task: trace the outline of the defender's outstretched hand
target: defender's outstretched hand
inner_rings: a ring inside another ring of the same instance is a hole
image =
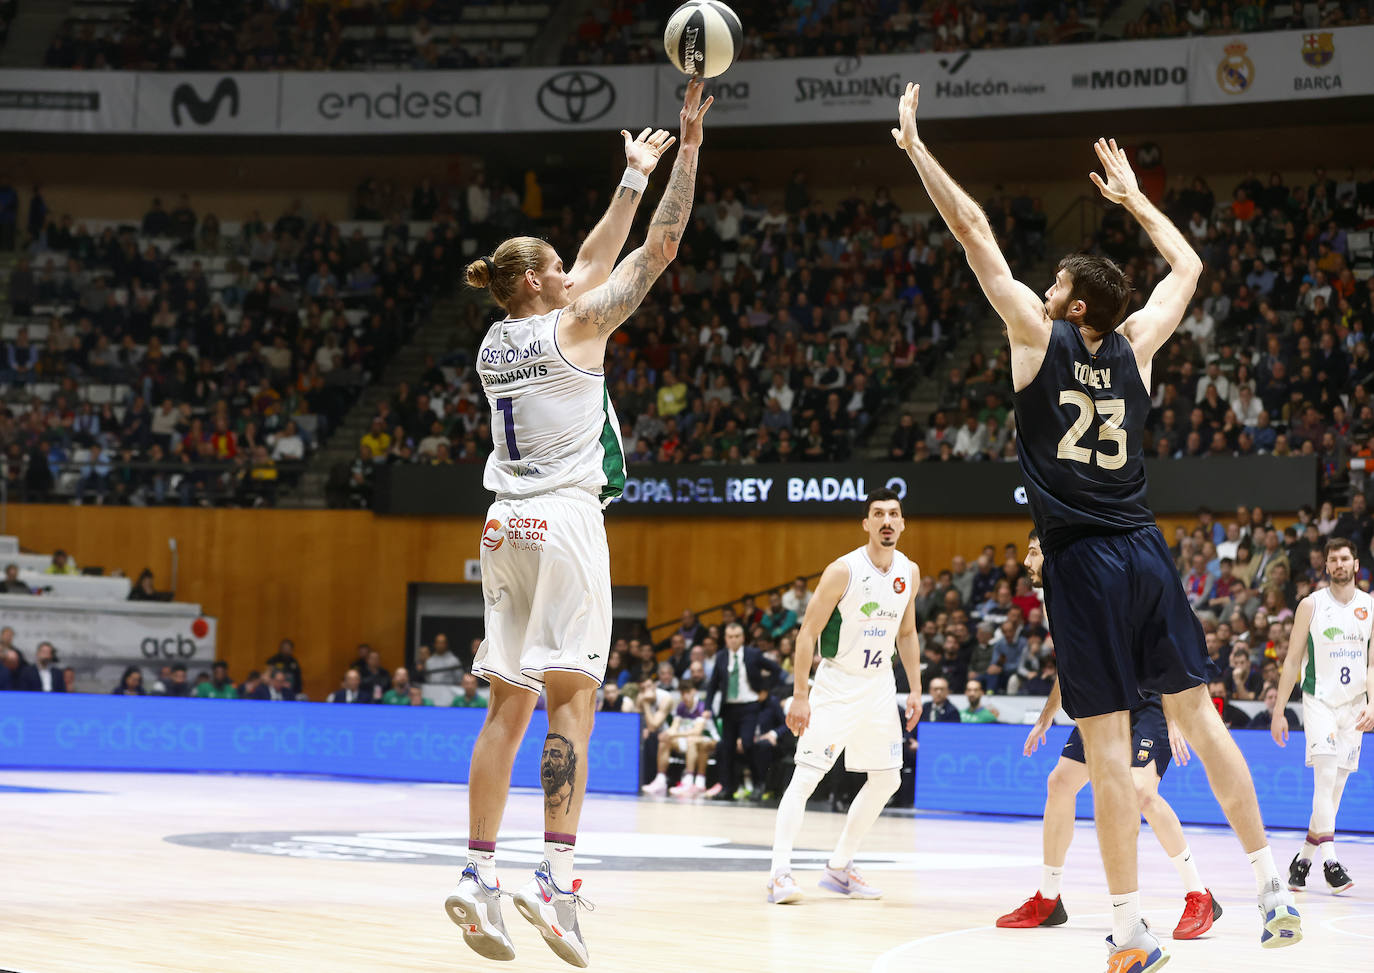
[[[658,161],[677,139],[665,130],[652,131],[646,127],[637,138],[632,139],[628,131],[622,129],[621,134],[624,140],[627,166],[647,175],[653,173]]]
[[[1107,177],[1105,181],[1097,172],[1090,172],[1090,178],[1105,198],[1112,202],[1123,204],[1133,195],[1139,191],[1136,177],[1131,167],[1124,149],[1119,148],[1115,140],[1100,139],[1093,145]]]
[[[917,131],[916,114],[919,98],[919,84],[909,82],[904,94],[899,101],[899,127],[891,130],[896,144],[907,152],[919,142]]]

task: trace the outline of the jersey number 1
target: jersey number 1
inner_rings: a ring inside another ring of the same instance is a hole
[[[1116,452],[1104,453],[1100,448],[1096,453],[1096,464],[1104,470],[1119,470],[1126,462],[1127,433],[1121,427],[1125,417],[1125,401],[1121,399],[1094,400],[1084,393],[1076,390],[1063,390],[1059,396],[1059,404],[1075,406],[1080,415],[1061,439],[1056,454],[1057,458],[1088,464],[1093,463],[1094,451],[1078,444],[1089,428],[1096,413],[1104,419],[1098,430],[1099,448],[1106,442],[1115,444]]]
[[[504,414],[504,428],[508,453],[510,458],[514,460],[520,460],[521,456],[516,444],[515,429],[513,413],[513,400],[509,397],[501,397],[496,400],[496,407],[498,411]]]

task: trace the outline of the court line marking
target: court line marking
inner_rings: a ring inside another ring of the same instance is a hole
[[[1352,937],[1374,940],[1374,935],[1367,933],[1354,931],[1338,927],[1338,923],[1344,922],[1349,920],[1374,918],[1374,913],[1358,913],[1330,918],[1322,921],[1322,928],[1331,932]]]
[[[889,949],[878,957],[871,968],[871,973],[895,973],[900,969],[905,973],[909,973],[910,966],[900,967],[896,966],[897,958],[907,951],[940,940],[972,933],[998,929],[997,925],[992,924],[934,934],[900,944]],[[1112,913],[1103,913],[1073,916],[1075,920],[1087,920],[1110,919]],[[1142,911],[1142,915],[1165,913],[1172,914],[1174,910],[1167,907]]]

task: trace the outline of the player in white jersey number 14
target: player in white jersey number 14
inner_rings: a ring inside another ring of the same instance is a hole
[[[589,953],[578,922],[581,882],[572,877],[576,833],[585,792],[596,692],[605,674],[611,622],[609,562],[601,504],[617,496],[624,481],[623,453],[605,385],[603,365],[607,338],[629,318],[676,254],[691,217],[704,117],[711,105],[698,79],[688,85],[681,111],[679,152],[644,242],[611,270],[655,162],[672,141],[664,132],[624,138],[628,166],[607,215],[588,236],[569,272],[549,243],[529,237],[515,237],[467,266],[468,285],[488,289],[507,317],[491,326],[479,349],[477,371],[493,413],[496,443],[483,482],[495,495],[480,538],[485,638],[472,667],[493,685],[486,720],[473,749],[469,782],[469,859],[444,908],[475,952],[492,959],[513,960],[514,946],[505,928],[495,862],[497,834],[505,808],[513,764],[541,691],[547,694],[548,729],[539,769],[544,795],[544,860],[513,898],[515,906],[559,957],[578,968],[588,966]]]
[[[852,862],[858,846],[900,784],[902,728],[896,701],[892,664],[894,645],[912,687],[905,708],[906,729],[912,729],[920,713],[919,645],[913,597],[919,585],[919,569],[896,548],[904,526],[900,498],[890,489],[873,490],[865,500],[864,528],[869,542],[828,565],[808,606],[795,645],[795,686],[786,725],[799,736],[793,776],[781,800],[776,823],[768,901],[777,904],[799,901],[803,894],[790,872],[792,848],[802,822],[806,801],[842,753],[848,771],[866,773],[868,778],[850,806],[839,842],[819,883],[822,888],[854,898],[879,898],[882,893],[864,880]],[[822,656],[813,687],[809,683],[814,652]]]
[[[1349,773],[1357,770],[1363,733],[1374,730],[1374,707],[1369,694],[1374,684],[1374,655],[1371,651],[1371,635],[1374,631],[1374,597],[1354,586],[1359,565],[1351,541],[1335,537],[1326,544],[1326,568],[1330,583],[1307,596],[1298,606],[1271,722],[1271,733],[1279,747],[1285,747],[1289,729],[1284,707],[1301,675],[1306,762],[1314,771],[1313,807],[1306,841],[1290,863],[1289,886],[1292,891],[1305,891],[1308,872],[1318,852],[1321,856],[1326,884],[1337,895],[1354,885],[1335,853],[1334,824]]]

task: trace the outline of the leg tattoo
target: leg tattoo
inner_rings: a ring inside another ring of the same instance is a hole
[[[577,757],[574,747],[566,737],[554,732],[548,732],[544,746],[541,761],[541,780],[545,796],[546,813],[555,814],[561,809],[566,813],[571,810],[577,772]]]

